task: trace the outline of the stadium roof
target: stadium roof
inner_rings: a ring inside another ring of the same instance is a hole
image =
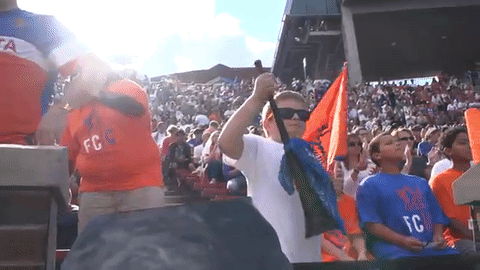
[[[285,15],[290,16],[337,16],[341,15],[340,6],[338,0],[288,0],[286,6]]]
[[[381,78],[388,80],[395,79],[429,76],[442,71],[455,75],[461,75],[467,70],[475,67],[475,63],[480,60],[480,6],[468,6],[466,7],[452,7],[369,13],[353,15],[361,70],[364,81],[375,81]]]

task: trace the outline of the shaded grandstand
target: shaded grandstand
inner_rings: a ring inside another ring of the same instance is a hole
[[[289,0],[286,5],[281,33],[275,57],[274,72],[288,83],[292,78],[331,79],[337,74],[346,58],[349,63],[351,82],[387,80],[437,75],[441,72],[459,76],[469,70],[476,70],[480,61],[480,42],[478,38],[480,31],[480,16],[480,2],[476,0],[427,0],[421,1],[399,0]]]
[[[307,77],[314,79],[332,79],[337,75],[345,60],[341,30],[341,18],[340,5],[337,0],[322,0],[318,1],[298,0],[288,0],[283,17],[283,23],[275,56],[273,71],[278,76],[285,82],[290,82],[293,78],[304,79]]]

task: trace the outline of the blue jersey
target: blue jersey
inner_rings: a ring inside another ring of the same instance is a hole
[[[449,221],[438,204],[426,180],[415,176],[400,174],[391,174],[379,173],[364,180],[360,185],[357,191],[357,205],[361,227],[365,229],[366,223],[379,223],[404,236],[411,236],[416,238],[423,242],[431,242],[434,234],[434,225],[439,224],[448,225]],[[394,259],[403,257],[457,254],[455,250],[449,248],[440,250],[434,249],[425,249],[419,253],[415,253],[387,242],[372,235],[367,232],[367,246],[376,258],[389,259]]]

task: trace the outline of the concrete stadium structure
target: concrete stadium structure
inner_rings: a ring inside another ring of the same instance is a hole
[[[306,76],[312,78],[333,78],[340,69],[344,61],[344,55],[341,31],[341,17],[340,6],[337,0],[288,0],[283,18],[283,23],[275,56],[273,71],[284,82],[289,82],[294,78],[304,79]]]
[[[274,72],[283,80],[289,82],[293,77],[304,78],[305,75],[313,79],[333,79],[346,59],[349,63],[350,79],[351,85],[364,81],[388,80],[436,75],[442,72],[459,76],[468,70],[477,69],[480,63],[480,12],[480,0],[424,0],[420,1],[408,0],[288,0],[283,21],[283,26],[275,57]],[[302,65],[305,57],[306,66]]]

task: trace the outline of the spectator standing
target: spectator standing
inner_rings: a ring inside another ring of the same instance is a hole
[[[288,195],[278,180],[280,164],[284,151],[279,132],[268,104],[263,108],[262,121],[267,138],[249,134],[244,136],[244,132],[259,113],[268,99],[277,90],[273,74],[265,73],[256,78],[254,92],[228,121],[219,138],[219,145],[221,150],[227,157],[227,163],[239,169],[247,178],[247,191],[254,205],[273,227],[277,233],[283,251],[291,263],[310,262],[320,262],[320,236],[305,238],[305,221],[304,213],[300,199],[296,191],[292,196]],[[308,118],[307,105],[304,99],[300,94],[290,91],[278,93],[275,98],[287,131],[291,138],[301,138],[305,130],[306,122]]]
[[[52,144],[60,142],[66,119],[66,111],[62,110],[63,104],[49,108],[51,97],[54,93],[53,84],[56,80],[59,73],[65,76],[78,74],[65,90],[65,99],[70,103],[70,107],[76,108],[92,100],[95,93],[99,91],[105,82],[109,67],[86,49],[67,28],[60,24],[53,16],[41,15],[22,10],[18,6],[16,0],[1,0],[0,5],[0,40],[2,40],[2,50],[0,50],[0,80],[2,85],[0,92],[0,143],[32,144],[36,141],[42,144]]]
[[[163,141],[160,150],[160,154],[162,166],[162,172],[163,178],[167,187],[167,188],[172,189],[176,186],[176,182],[177,183],[172,174],[172,172],[169,167],[170,165],[169,161],[170,145],[174,142],[176,141],[176,133],[180,130],[174,125],[170,125],[167,129],[167,136]]]
[[[170,125],[167,129],[167,137],[164,139],[162,144],[160,154],[161,152],[162,161],[165,161],[167,156],[169,156],[169,148],[172,143],[176,141],[176,136],[175,138],[176,133],[180,130],[174,125]]]
[[[163,183],[160,172],[160,155],[158,149],[151,135],[151,127],[147,96],[140,86],[130,80],[112,80],[104,89],[97,100],[70,112],[68,116],[67,126],[62,144],[66,145],[69,153],[70,171],[78,170],[81,176],[79,201],[80,205],[78,229],[80,233],[93,217],[103,214],[164,206],[164,194]]]
[[[165,132],[166,128],[166,124],[162,121],[159,121],[157,124],[155,129],[153,133],[152,132],[152,136],[157,145],[162,145],[163,141],[164,140],[166,136]]]

